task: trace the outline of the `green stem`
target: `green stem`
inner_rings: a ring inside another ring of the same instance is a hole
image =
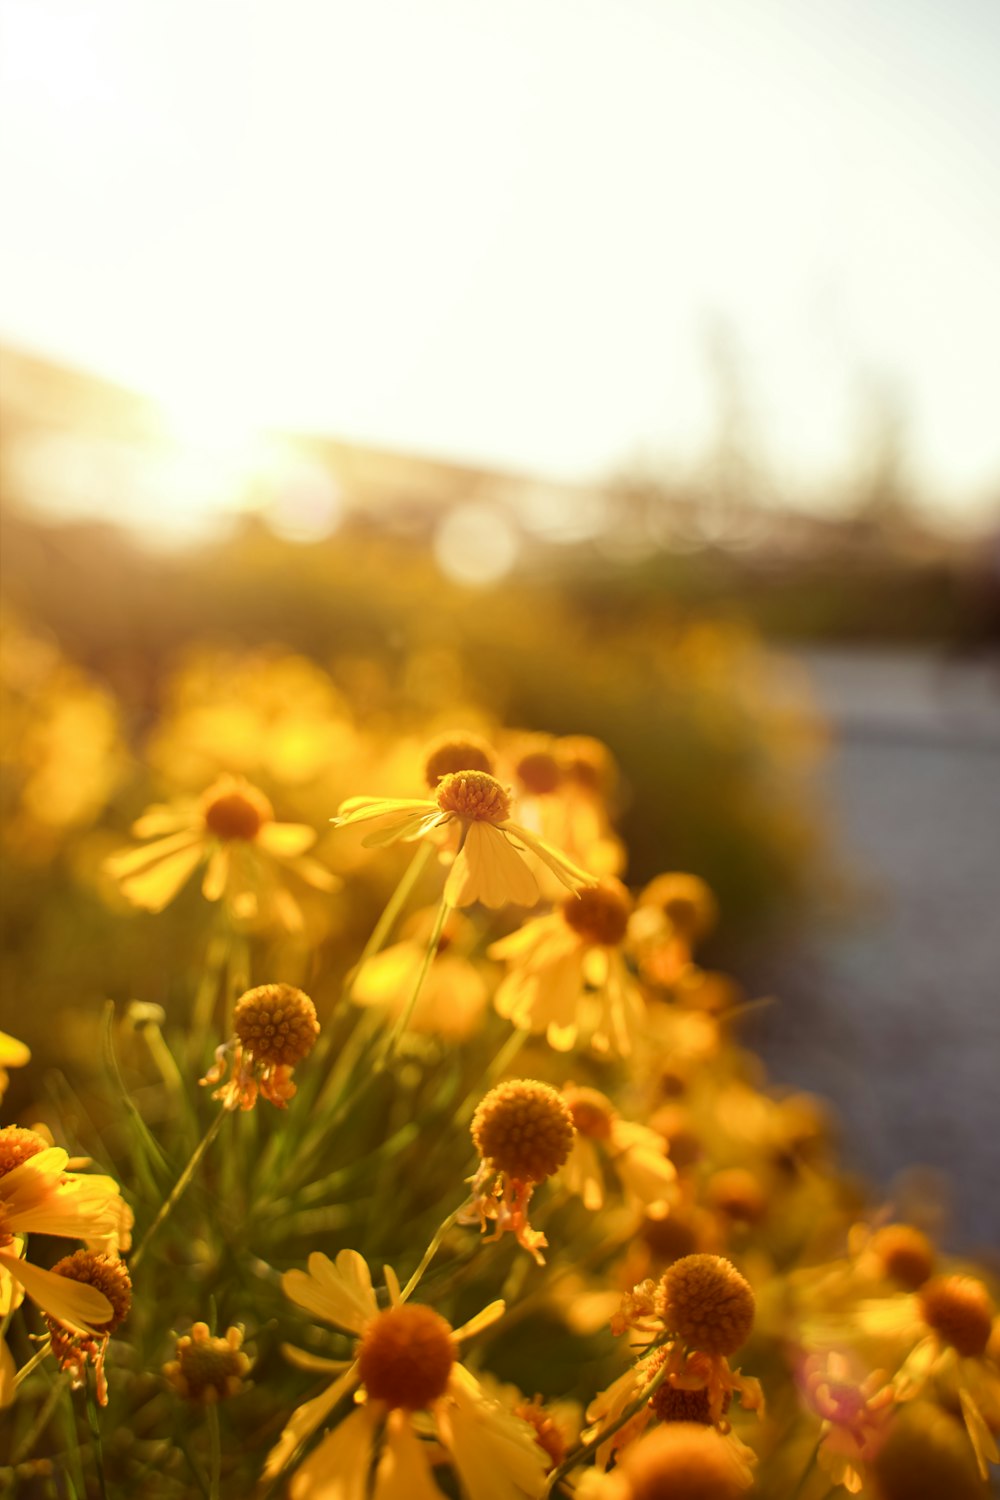
[[[171,1192],[160,1208],[156,1216],[129,1262],[130,1270],[134,1273],[143,1258],[152,1238],[169,1215],[187,1188],[198,1166],[221,1127],[222,1122],[229,1111],[221,1107],[208,1130],[196,1148]]]
[[[210,1459],[209,1478],[209,1488],[210,1500],[219,1500],[221,1476],[221,1444],[218,1408],[216,1404],[209,1404],[206,1409],[206,1422],[208,1431]]]
[[[788,1500],[800,1500],[815,1469],[822,1441],[822,1436],[817,1441],[811,1453],[806,1466]]]
[[[88,1424],[92,1438],[94,1458],[101,1500],[108,1500],[106,1481],[104,1467],[103,1446],[100,1428],[98,1410],[93,1388],[93,1379],[89,1369],[85,1376],[85,1401]]]
[[[33,1356],[20,1368],[15,1376],[13,1384],[15,1391],[21,1384],[41,1363],[51,1350],[51,1337],[46,1337]]]
[[[42,1434],[53,1414],[70,1377],[61,1370],[57,1375],[43,1404],[34,1422],[11,1456],[11,1465],[15,1467],[28,1459],[36,1443]]]
[[[399,1043],[407,1029],[437,950],[446,919],[452,908],[446,899],[442,897],[415,985],[404,1010],[396,1022],[376,1063],[376,1070],[384,1069],[393,1059]]]
[[[616,1432],[624,1426],[643,1409],[664,1380],[669,1370],[669,1361],[665,1359],[653,1379],[644,1387],[637,1398],[624,1409],[614,1421],[603,1428],[591,1439],[575,1448],[549,1475],[544,1495],[550,1496],[556,1485],[582,1461],[590,1457]],[[646,1353],[651,1353],[660,1343],[655,1343]]]
[[[389,899],[358,960],[348,977],[344,999],[350,999],[355,985],[366,963],[381,950],[409,897],[419,877],[433,853],[433,844],[423,840],[418,846],[411,861]]]
[[[435,1233],[417,1267],[401,1292],[401,1299],[405,1302],[411,1295],[416,1288],[441,1245],[447,1233],[456,1222],[461,1211],[461,1207],[452,1212],[442,1223]]]

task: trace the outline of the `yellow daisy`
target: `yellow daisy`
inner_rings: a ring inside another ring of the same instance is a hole
[[[268,798],[243,777],[222,776],[197,800],[183,799],[171,804],[151,806],[133,825],[133,834],[154,842],[115,853],[103,865],[132,904],[154,913],[164,910],[199,867],[205,867],[201,890],[207,901],[223,900],[237,921],[280,925],[290,931],[301,931],[304,921],[301,906],[287,885],[290,875],[322,892],[338,889],[339,879],[305,853],[316,841],[316,832],[306,825],[276,822]]]
[[[488,1397],[476,1379],[457,1359],[458,1344],[503,1316],[504,1302],[495,1301],[457,1330],[430,1307],[406,1301],[392,1268],[383,1268],[390,1306],[380,1309],[366,1261],[354,1250],[342,1250],[333,1262],[320,1252],[309,1256],[308,1271],[291,1270],[282,1278],[285,1292],[299,1307],[359,1339],[350,1365],[288,1350],[289,1357],[306,1368],[337,1374],[327,1390],[295,1410],[267,1461],[264,1478],[272,1478],[284,1469],[302,1444],[325,1424],[343,1400],[353,1397],[355,1408],[331,1429],[293,1475],[288,1491],[292,1500],[409,1500],[442,1500],[432,1470],[447,1461],[470,1500],[495,1500],[500,1493],[512,1500],[542,1495],[547,1460],[531,1426]],[[374,1463],[374,1485],[367,1488]]]
[[[427,973],[408,1023],[410,1032],[431,1035],[453,1042],[466,1040],[480,1029],[488,998],[486,982],[480,970],[461,950],[470,948],[474,936],[471,920],[451,911],[437,946],[433,965]],[[357,1006],[384,1005],[391,1019],[397,1020],[404,1012],[419,980],[435,916],[434,911],[423,911],[414,918],[399,941],[367,960],[353,982],[349,996]]]
[[[1000,1409],[1000,1368],[990,1352],[995,1307],[984,1282],[972,1276],[955,1274],[931,1276],[914,1295],[862,1302],[857,1309],[857,1324],[865,1334],[900,1338],[913,1346],[893,1381],[898,1401],[908,1402],[932,1390],[961,1411],[982,1478],[988,1477],[988,1464],[1000,1462],[1000,1453],[991,1425]]]
[[[569,1158],[562,1172],[567,1188],[581,1198],[586,1208],[597,1212],[604,1204],[604,1163],[618,1180],[625,1197],[655,1217],[665,1217],[675,1193],[676,1168],[666,1155],[664,1138],[652,1129],[623,1120],[605,1095],[594,1089],[567,1085],[563,1092],[576,1132]]]
[[[558,911],[532,921],[489,947],[489,955],[508,964],[510,970],[495,994],[495,1009],[521,1029],[544,1033],[552,1048],[566,1052],[574,1046],[580,1028],[586,1027],[597,1050],[630,1054],[645,1012],[643,998],[626,965],[623,948],[632,902],[625,887],[615,879],[605,879],[564,902]]]
[[[68,1154],[59,1147],[50,1147],[40,1134],[12,1125],[0,1130],[0,1320],[20,1305],[26,1293],[46,1313],[78,1335],[98,1336],[115,1311],[99,1288],[33,1265],[24,1258],[27,1235],[36,1233],[85,1241],[90,1249],[116,1251],[119,1243],[127,1244],[131,1214],[121,1200],[118,1186],[109,1178],[67,1172]],[[0,1404],[11,1398],[13,1367],[5,1347],[0,1357]]]
[[[400,840],[411,841],[427,837],[457,836],[457,847],[445,886],[444,899],[448,906],[468,906],[477,901],[495,909],[510,903],[529,906],[539,901],[539,885],[524,855],[530,852],[557,876],[564,886],[575,891],[596,881],[556,849],[512,819],[510,793],[486,771],[471,770],[443,775],[432,800],[358,797],[345,800],[332,822],[340,828],[368,822],[375,825],[363,840],[365,847],[383,846]]]

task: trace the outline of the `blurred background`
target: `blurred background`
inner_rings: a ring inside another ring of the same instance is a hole
[[[163,743],[191,747],[191,713],[266,698],[293,813],[321,820],[337,794],[390,789],[328,780],[299,753],[304,742],[357,771],[345,726],[386,741],[468,722],[600,737],[619,762],[618,804],[634,884],[672,867],[705,876],[724,912],[709,959],[738,970],[752,995],[777,997],[744,1023],[773,1075],[832,1098],[852,1161],[887,1192],[907,1163],[949,1174],[955,1244],[1000,1241],[991,1114],[999,1038],[997,892],[1000,881],[1000,183],[987,166],[1000,134],[1000,12],[986,0],[820,0],[635,0],[372,3],[0,0],[3,222],[0,399],[3,593],[4,1018],[30,1007],[36,1031],[109,993],[127,999],[134,968],[108,941],[93,869],[151,795],[172,791]]]

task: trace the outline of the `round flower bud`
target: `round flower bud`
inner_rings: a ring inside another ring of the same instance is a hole
[[[293,1066],[304,1058],[312,1049],[320,1029],[313,1001],[300,990],[288,984],[279,983],[261,985],[244,993],[234,1010],[234,1030],[243,1049],[253,1061],[271,1066]]]
[[[483,1160],[515,1181],[537,1183],[552,1175],[568,1158],[574,1141],[574,1127],[571,1112],[561,1095],[547,1084],[530,1080],[515,1080],[498,1085],[487,1094],[477,1108],[471,1126],[473,1140]]]
[[[709,1354],[728,1355],[735,1353],[746,1341],[753,1324],[756,1299],[747,1281],[726,1258],[710,1254],[693,1254],[676,1261],[664,1274],[660,1286],[658,1310],[666,1327],[692,1348]]]
[[[163,1373],[177,1394],[192,1402],[208,1405],[239,1394],[250,1367],[250,1360],[241,1348],[243,1337],[242,1329],[230,1327],[224,1337],[213,1337],[204,1321],[192,1325],[190,1334],[178,1338],[175,1348],[175,1358],[163,1366]]]

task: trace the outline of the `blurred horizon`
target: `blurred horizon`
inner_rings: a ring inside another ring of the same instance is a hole
[[[206,442],[222,465],[265,431],[301,432],[548,482],[595,485],[636,472],[679,487],[734,439],[760,505],[837,516],[862,454],[894,447],[899,483],[940,529],[985,529],[1000,509],[1000,447],[994,401],[1000,385],[1000,301],[994,267],[1000,236],[1000,185],[988,166],[1000,128],[994,61],[1000,57],[1000,11],[977,0],[942,8],[920,0],[794,6],[787,0],[701,6],[688,0],[485,8],[434,0],[412,7],[178,1],[137,11],[120,0],[3,0],[0,81],[5,227],[0,264],[8,294],[0,325],[4,343],[141,391],[163,405],[193,448]]]

